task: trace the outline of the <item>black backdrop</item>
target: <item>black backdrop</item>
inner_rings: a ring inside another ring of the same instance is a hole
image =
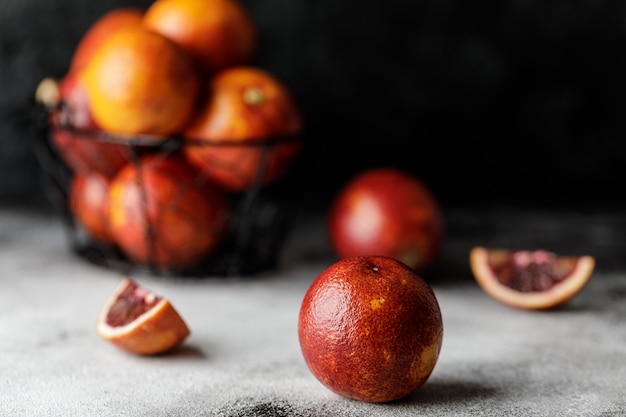
[[[396,0],[369,2],[350,0],[241,0],[255,20],[259,33],[259,49],[254,64],[273,72],[289,86],[301,107],[306,121],[306,145],[300,169],[307,171],[309,204],[323,209],[342,184],[359,171],[373,166],[392,165],[410,171],[424,180],[445,206],[494,205],[581,207],[626,206],[624,163],[626,126],[624,122],[626,60],[626,3],[603,1],[530,1]],[[36,163],[32,155],[29,127],[34,89],[43,76],[62,76],[78,39],[93,21],[112,7],[130,5],[149,6],[148,0],[0,0],[0,203],[42,202]]]

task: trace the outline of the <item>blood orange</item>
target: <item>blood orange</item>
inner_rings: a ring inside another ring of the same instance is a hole
[[[131,260],[138,264],[160,269],[181,271],[190,268],[207,256],[220,244],[230,225],[231,217],[230,202],[224,192],[202,178],[179,154],[143,155],[137,163],[128,163],[111,182],[109,190],[108,213],[111,234],[116,243]]]
[[[58,83],[57,88],[58,100],[54,105],[61,106],[50,114],[52,142],[62,161],[75,173],[88,172],[97,172],[109,178],[113,177],[121,167],[127,163],[132,157],[131,149],[127,145],[103,141],[96,138],[95,133],[99,127],[92,117],[91,108],[85,87],[78,75],[78,71],[70,71]]]
[[[353,256],[372,255],[382,255],[396,258],[419,272],[423,272],[432,266],[437,259],[444,236],[445,221],[442,210],[434,194],[422,180],[406,172],[390,167],[380,167],[363,171],[350,180],[337,195],[329,211],[328,230],[331,243],[336,254],[340,258]]]
[[[85,230],[91,238],[97,242],[110,245],[115,244],[109,230],[108,213],[108,196],[110,181],[106,176],[96,172],[88,173],[84,171],[73,176],[70,184],[68,196],[69,207],[78,222]]]
[[[257,37],[255,25],[247,10],[238,1],[228,0],[158,0],[153,2],[146,11],[143,23],[147,28],[168,38],[180,45],[208,71],[214,73],[227,67],[250,64],[255,53]]]
[[[264,186],[276,181],[287,173],[301,146],[300,137],[303,125],[302,115],[288,87],[272,74],[257,67],[241,66],[227,69],[214,76],[206,88],[204,100],[194,118],[183,133],[189,143],[184,149],[188,160],[200,169],[215,183],[232,192],[243,192],[259,182]],[[283,140],[268,147],[262,145],[282,137],[291,137],[296,140]]]
[[[124,278],[103,306],[99,314],[97,322],[97,332],[104,339],[121,349],[135,354],[148,355],[162,353],[172,349],[182,343],[191,332],[183,319],[166,298],[157,295],[143,287],[130,278]]]
[[[89,100],[94,121],[103,129],[114,133],[129,134],[150,134],[164,136],[179,132],[186,124],[194,113],[197,99],[200,91],[201,79],[197,68],[191,57],[180,47],[168,38],[153,32],[142,26],[131,25],[120,28],[110,35],[94,53],[79,77],[84,84]]]
[[[393,401],[407,396],[425,383],[430,376],[438,359],[443,339],[443,321],[437,297],[430,286],[413,269],[393,258],[378,256],[361,256],[341,259],[326,269],[313,281],[302,301],[298,322],[298,335],[303,356],[309,369],[318,380],[333,392],[348,398],[377,403]]]
[[[470,251],[470,267],[477,282],[485,292],[497,300],[510,306],[530,310],[543,310],[553,308],[563,304],[580,292],[592,275],[595,265],[595,259],[591,256],[567,256],[544,250],[536,250],[532,251],[495,248],[489,248],[477,246]]]
[[[144,12],[142,8],[131,6],[129,7],[121,7],[115,8],[101,15],[88,29],[83,35],[75,49],[70,62],[70,71],[79,71],[85,68],[95,52],[108,37],[118,29],[127,26],[140,25],[142,21]]]

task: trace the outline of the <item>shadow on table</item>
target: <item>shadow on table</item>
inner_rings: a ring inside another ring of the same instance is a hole
[[[404,406],[410,404],[423,406],[443,404],[450,405],[457,403],[462,404],[492,397],[498,394],[497,389],[474,382],[460,381],[429,381],[416,391],[404,399],[397,402],[387,404],[391,406],[395,404]]]
[[[158,354],[145,356],[146,359],[159,358],[166,358],[169,360],[203,360],[207,358],[205,351],[198,347],[191,344],[184,344],[178,347],[177,347],[172,350],[168,351]]]

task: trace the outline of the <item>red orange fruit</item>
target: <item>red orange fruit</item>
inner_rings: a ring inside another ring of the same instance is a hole
[[[95,51],[97,51],[104,40],[121,27],[136,25],[140,25],[143,18],[143,10],[137,7],[117,7],[105,13],[89,26],[88,30],[84,33],[75,49],[70,62],[70,71],[79,71],[83,69],[91,59]]]
[[[99,127],[93,119],[90,105],[86,90],[83,83],[78,76],[78,71],[70,71],[58,83],[58,98],[56,104],[60,104],[60,108],[53,110],[51,114],[51,137],[53,145],[64,163],[75,173],[87,173],[96,172],[110,178],[124,165],[129,161],[132,155],[131,149],[125,145],[101,140],[98,136]]]
[[[164,136],[179,132],[188,123],[196,108],[201,82],[197,67],[186,52],[170,40],[141,26],[127,26],[119,29],[105,40],[94,54],[81,75],[88,93],[94,120],[103,129],[114,133],[131,134],[148,134]]]
[[[302,116],[288,88],[274,76],[266,71],[252,67],[237,67],[224,70],[212,78],[207,90],[207,97],[196,116],[186,128],[184,134],[189,144],[184,148],[189,161],[205,172],[210,179],[228,190],[236,192],[246,190],[257,182],[263,186],[268,185],[287,173],[290,164],[300,149],[301,144],[298,136],[302,131]],[[283,139],[289,136],[289,140],[270,144],[268,140]]]
[[[443,335],[443,323],[438,301],[431,287],[412,269],[393,258],[377,256],[343,258],[326,269],[311,284],[302,301],[298,323],[298,333],[301,350],[307,365],[313,374],[321,383],[334,392],[346,397],[368,402],[388,402],[405,397],[423,385],[431,375],[439,356]]]
[[[253,21],[243,6],[237,0],[155,0],[146,11],[145,17],[143,22],[146,27],[171,39],[180,45],[202,65],[204,69],[212,73],[228,67],[249,64],[255,52],[256,46],[256,31]]]
[[[103,305],[98,316],[96,328],[98,334],[105,340],[123,350],[134,354],[145,355],[160,354],[171,350],[183,343],[186,338],[190,335],[190,331],[183,318],[167,299],[148,290],[129,278],[124,278]]]
[[[118,245],[131,260],[139,264],[170,270],[183,270],[194,265],[208,255],[218,246],[228,229],[230,218],[229,202],[222,192],[206,182],[177,154],[165,155],[144,155],[137,164],[131,163],[124,167],[111,183],[109,191],[109,219],[112,235]]]
[[[437,200],[425,183],[413,175],[395,168],[372,168],[359,173],[346,184],[336,195],[329,212],[328,223],[328,231],[331,243],[337,256],[342,257],[369,255],[382,255],[396,258],[420,273],[431,266],[438,256],[444,233],[444,218]]]
[[[94,241],[107,244],[112,244],[114,243],[109,230],[108,207],[108,195],[110,179],[96,172],[88,173],[84,172],[75,174],[72,178],[69,191],[69,206],[76,219]]]
[[[470,251],[470,266],[475,279],[482,289],[493,298],[507,305],[528,310],[546,310],[562,305],[579,293],[591,277],[595,266],[595,259],[591,256],[560,255],[546,250],[514,250],[498,248],[488,248],[477,246]]]

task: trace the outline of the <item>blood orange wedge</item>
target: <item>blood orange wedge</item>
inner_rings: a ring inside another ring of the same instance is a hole
[[[124,278],[103,306],[97,319],[97,332],[104,339],[124,350],[133,353],[143,355],[151,355],[166,352],[181,344],[190,333],[186,323],[166,298],[157,295],[141,286],[129,278]]]
[[[590,278],[595,267],[595,259],[591,256],[566,256],[543,250],[536,250],[532,251],[495,248],[488,248],[477,246],[470,251],[470,266],[475,279],[484,291],[495,299],[510,306],[528,310],[544,310],[553,308],[563,304],[580,292]]]

